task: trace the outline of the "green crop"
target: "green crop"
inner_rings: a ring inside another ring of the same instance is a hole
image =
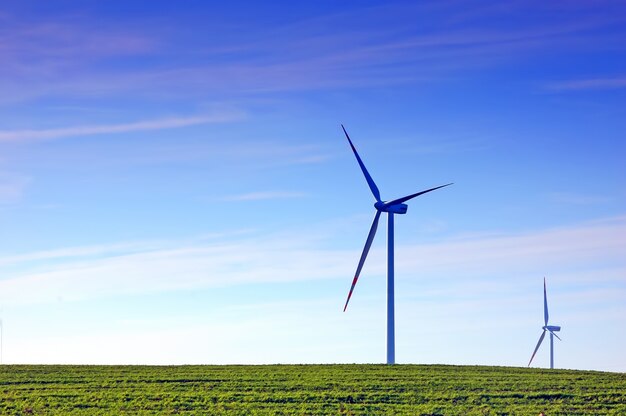
[[[54,366],[0,365],[0,415],[99,415],[103,414],[162,415],[178,414],[195,415],[231,414],[254,415],[538,415],[541,410],[547,415],[626,415],[626,374],[582,371],[469,366],[415,365],[282,365],[258,366]]]

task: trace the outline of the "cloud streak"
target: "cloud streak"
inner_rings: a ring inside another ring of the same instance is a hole
[[[561,91],[573,91],[619,89],[626,88],[626,76],[620,76],[622,77],[604,78],[596,78],[576,80],[557,82],[547,85],[548,90]]]
[[[173,117],[139,121],[130,123],[97,125],[73,126],[69,127],[34,130],[10,130],[0,131],[0,142],[24,142],[67,138],[81,136],[90,136],[94,135],[128,133],[133,132],[179,128],[204,124],[228,122],[241,118],[242,114],[234,112],[223,112],[211,114],[188,117]]]
[[[268,200],[285,199],[302,198],[307,196],[307,194],[302,192],[282,191],[259,191],[257,192],[253,192],[227,196],[220,198],[221,201],[251,201]]]
[[[71,258],[67,250],[57,250],[57,260],[43,266],[40,261],[32,265],[32,259],[52,258],[53,251],[40,255],[24,255],[7,259],[0,258],[0,264],[11,263],[14,278],[0,280],[0,303],[12,304],[49,303],[58,299],[81,300],[114,295],[143,294],[176,290],[189,290],[237,285],[339,279],[348,280],[359,254],[359,250],[337,250],[328,248],[318,239],[307,239],[305,231],[290,235],[249,237],[229,240],[223,243],[169,245],[138,251],[135,247],[124,252],[122,244],[115,246],[116,252],[112,255],[104,249],[98,249],[103,257],[92,259]],[[626,271],[623,259],[623,248],[626,244],[626,217],[525,234],[481,237],[446,241],[434,244],[406,245],[399,247],[397,257],[398,278],[410,278],[416,271],[431,276],[431,286],[437,281],[447,287],[452,282],[457,286],[478,290],[476,276],[482,281],[498,282],[504,274],[542,274],[548,271],[593,271],[597,264],[611,265],[614,269]],[[374,248],[366,266],[367,275],[385,275],[384,250]],[[78,248],[75,254],[89,255],[91,250]]]
[[[83,65],[88,61],[119,57],[127,57],[154,53],[158,48],[158,41],[142,33],[133,33],[112,28],[96,30],[90,25],[79,24],[65,16],[57,15],[56,19],[48,21],[30,21],[14,16],[5,20],[0,28],[0,56],[4,63],[3,67],[0,71],[12,70],[27,74],[39,71],[39,67],[59,69]]]
[[[5,78],[11,81],[1,86],[13,92],[15,100],[28,99],[41,95],[67,94],[85,96],[130,92],[154,96],[206,96],[206,92],[253,93],[401,84],[436,80],[469,68],[491,66],[532,53],[555,49],[595,49],[614,44],[614,38],[603,33],[602,29],[620,21],[615,17],[601,15],[588,10],[575,10],[561,18],[554,18],[552,9],[518,4],[518,13],[537,12],[542,18],[487,27],[480,19],[487,17],[505,22],[510,17],[507,8],[488,8],[479,12],[469,30],[463,21],[459,23],[457,7],[445,2],[424,7],[440,9],[437,19],[445,26],[445,30],[432,29],[432,22],[425,22],[425,29],[415,33],[415,23],[425,13],[418,7],[393,4],[384,7],[358,8],[348,13],[301,19],[296,24],[276,25],[269,31],[251,25],[233,40],[227,40],[217,49],[206,45],[207,36],[200,36],[202,45],[180,33],[158,34],[150,28],[149,22],[138,22],[153,38],[117,32],[104,36],[79,27],[58,27],[53,24],[43,24],[29,30],[20,27],[16,35],[4,34],[6,47],[3,58],[10,64]],[[138,53],[149,53],[154,64],[122,72],[108,71],[101,65],[92,67],[89,60],[75,58],[86,55],[99,64],[102,60],[125,59]],[[172,65],[170,55],[180,53],[181,44],[184,51],[195,58]],[[614,84],[596,79],[579,85],[572,84],[561,88],[576,88]],[[331,32],[319,29],[328,27],[337,28]],[[75,39],[88,39],[75,45]],[[347,18],[352,22],[349,26],[344,25]],[[68,78],[67,71],[77,76]],[[382,17],[387,25],[379,24]]]
[[[577,205],[581,206],[588,205],[596,205],[605,204],[611,201],[613,199],[607,196],[595,195],[583,194],[567,192],[552,192],[554,193],[548,194],[548,198],[553,202],[558,204],[571,205]]]

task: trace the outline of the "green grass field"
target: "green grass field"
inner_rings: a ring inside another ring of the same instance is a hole
[[[332,414],[375,415],[382,414],[433,415],[538,415],[541,410],[547,415],[626,415],[626,374],[581,371],[528,369],[499,367],[422,365],[283,365],[261,366],[52,366],[0,365],[0,415],[45,414],[70,414],[74,415],[121,414],[277,414],[313,415]]]

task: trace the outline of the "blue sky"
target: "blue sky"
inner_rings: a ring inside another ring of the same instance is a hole
[[[542,329],[542,278],[547,277],[551,323],[562,325],[562,341],[555,346],[556,367],[626,372],[626,255],[626,144],[626,7],[623,2],[434,1],[430,2],[229,2],[55,2],[13,1],[0,5],[0,294],[4,363],[130,363],[134,364],[383,362],[385,358],[385,217],[346,313],[341,312],[374,212],[371,195],[339,126],[344,123],[386,200],[449,182],[456,185],[410,201],[408,214],[396,218],[396,357],[398,362],[525,366]],[[548,366],[548,348],[544,345],[532,365]]]

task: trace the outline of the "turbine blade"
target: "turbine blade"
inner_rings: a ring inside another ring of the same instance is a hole
[[[416,193],[400,198],[390,201],[386,202],[384,205],[389,206],[405,202],[411,199],[421,195],[441,188],[446,187],[453,184],[454,183],[450,183],[445,185],[444,185],[425,190],[420,192]]]
[[[563,340],[555,333],[551,331],[550,332],[551,334],[555,336],[555,337],[561,341]]]
[[[546,323],[543,325],[548,325],[548,297],[546,294],[546,279],[544,276],[543,281],[543,321]]]
[[[543,340],[545,336],[546,332],[546,330],[544,330],[541,335],[540,337],[533,353],[528,364],[529,367],[531,363]]]
[[[378,189],[371,176],[367,170],[361,159],[348,134],[343,125],[341,125],[342,128],[356,157],[358,163],[363,173],[372,193],[378,203],[381,201],[379,189]]]
[[[373,240],[376,233],[380,215],[382,212],[377,210],[365,244],[354,278],[343,310],[345,312],[354,289],[358,279],[365,260],[367,256],[371,246]]]

